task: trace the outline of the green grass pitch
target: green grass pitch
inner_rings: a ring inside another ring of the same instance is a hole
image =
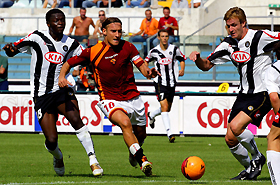
[[[59,134],[59,145],[63,153],[66,171],[64,176],[60,177],[55,174],[52,164],[52,157],[44,147],[44,136],[41,134],[22,134],[0,133],[0,184],[21,185],[68,184],[135,184],[135,185],[148,184],[166,185],[173,184],[196,184],[217,185],[232,184],[236,185],[259,184],[267,185],[271,184],[267,166],[264,165],[263,170],[257,181],[230,181],[229,179],[238,174],[243,168],[233,157],[225,143],[223,137],[176,137],[175,143],[169,143],[166,136],[147,136],[143,148],[148,160],[153,163],[153,176],[147,177],[141,172],[139,167],[135,168],[131,167],[128,160],[128,151],[121,135],[107,136],[109,135],[92,135],[95,147],[96,154],[101,166],[104,170],[104,175],[99,178],[93,177],[89,164],[88,158],[84,149],[75,135]],[[206,167],[205,174],[201,179],[194,181],[190,181],[183,176],[180,169],[183,161],[187,156],[198,156],[204,160]],[[265,138],[256,138],[257,144],[261,152],[265,155],[267,143]]]

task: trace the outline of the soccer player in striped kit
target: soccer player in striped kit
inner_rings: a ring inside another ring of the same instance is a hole
[[[272,62],[271,53],[274,44],[279,41],[280,37],[278,32],[273,32],[266,30],[253,30],[248,28],[245,12],[240,7],[233,7],[228,10],[224,17],[229,34],[207,59],[201,59],[199,52],[195,51],[190,54],[189,58],[195,62],[198,68],[204,71],[210,70],[214,65],[228,62],[232,62],[237,68],[240,75],[240,91],[232,108],[228,122],[227,132],[225,138],[227,144],[232,154],[245,168],[240,174],[231,180],[255,180],[261,173],[262,167],[265,163],[266,159],[264,155],[258,150],[253,134],[246,128],[249,123],[259,126],[262,119],[271,109],[269,98],[264,81],[264,73]],[[252,159],[249,158],[248,151],[251,155]]]
[[[162,75],[154,78],[154,82],[155,90],[160,106],[159,108],[153,111],[148,113],[147,115],[149,119],[151,128],[154,128],[155,124],[155,116],[161,115],[164,126],[170,143],[174,143],[175,137],[171,132],[170,127],[170,122],[169,113],[171,109],[172,104],[175,93],[175,88],[179,77],[184,75],[185,62],[186,58],[177,46],[168,43],[169,35],[168,30],[163,29],[158,32],[158,37],[160,44],[151,50],[145,59],[146,62],[154,62],[155,68]],[[180,62],[180,71],[179,69],[177,60]]]
[[[84,125],[80,117],[78,103],[73,91],[72,88],[59,88],[58,83],[58,79],[61,67],[70,57],[78,55],[82,52],[83,48],[77,41],[63,34],[65,26],[65,15],[60,9],[51,9],[46,14],[46,22],[48,27],[48,31],[41,31],[37,30],[13,44],[12,43],[8,44],[3,47],[9,57],[13,57],[20,52],[31,54],[30,74],[31,92],[35,106],[36,114],[45,137],[45,147],[53,156],[53,164],[55,172],[60,176],[64,175],[65,170],[62,153],[58,145],[58,135],[56,125],[57,118],[59,113],[65,116],[75,130],[78,138],[85,149],[89,158],[89,162],[94,176],[99,176],[103,174],[103,170],[100,166],[95,155],[93,143],[88,129],[86,125]]]

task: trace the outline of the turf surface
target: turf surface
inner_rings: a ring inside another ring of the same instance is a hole
[[[153,164],[153,176],[147,177],[142,173],[139,167],[135,168],[131,167],[128,161],[128,151],[121,135],[107,136],[109,135],[92,135],[95,146],[96,154],[101,166],[104,170],[104,175],[99,178],[94,178],[89,166],[89,161],[84,149],[75,135],[59,135],[59,146],[63,152],[66,171],[63,177],[57,176],[53,170],[52,161],[52,157],[44,147],[44,136],[41,134],[22,134],[0,133],[0,184],[19,184],[23,185],[58,184],[135,184],[139,185],[144,184],[156,184],[160,185],[177,184],[211,184],[215,185],[232,184],[238,185],[255,184],[271,184],[267,166],[265,165],[262,172],[257,181],[230,181],[229,179],[238,174],[243,168],[235,159],[230,152],[224,141],[224,137],[176,137],[175,143],[169,143],[166,136],[148,136],[143,146],[144,153]],[[204,160],[206,167],[205,175],[200,179],[195,181],[191,181],[185,178],[181,172],[181,164],[186,157],[196,155]],[[266,149],[266,138],[256,138],[257,144],[261,152],[265,155]]]

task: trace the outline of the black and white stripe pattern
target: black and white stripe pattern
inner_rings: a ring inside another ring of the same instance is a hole
[[[76,40],[72,39],[65,35],[63,37],[61,41],[55,41],[47,31],[39,31],[38,30],[30,34],[26,37],[15,42],[16,47],[18,48],[20,52],[25,53],[32,54],[30,68],[30,73],[31,93],[34,97],[41,96],[45,94],[54,92],[59,89],[58,82],[59,73],[62,66],[69,58],[73,56],[78,55],[82,52],[83,48]]]
[[[272,58],[271,51],[275,43],[279,41],[280,37],[278,32],[264,31],[258,31],[249,29],[247,33],[244,38],[238,41],[234,39],[230,36],[226,37],[223,41],[208,58],[213,64],[222,64],[231,61],[236,66],[238,71],[240,75],[240,93],[251,94],[266,91],[264,83],[264,74],[266,70],[272,62]]]
[[[151,50],[149,52],[146,58],[145,59],[146,62],[154,62],[155,67],[157,71],[161,74],[161,76],[157,76],[154,80],[155,82],[160,84],[164,86],[173,87],[175,86],[178,80],[179,72],[179,68],[177,60],[180,62],[186,60],[185,56],[182,53],[177,46],[170,44],[169,44],[168,48],[164,51],[160,48],[160,44]]]

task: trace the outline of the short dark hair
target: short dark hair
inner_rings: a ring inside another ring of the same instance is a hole
[[[167,9],[168,10],[170,11],[170,8],[168,7],[164,7],[163,10]]]
[[[279,41],[275,44],[274,45],[273,50],[276,54],[277,60],[280,60],[280,41]]]
[[[65,19],[65,14],[59,9],[53,9],[49,10],[46,14],[45,19],[46,17],[46,22],[48,23],[52,14],[60,13],[63,14],[63,15]]]
[[[116,17],[109,17],[111,18],[106,18],[106,19],[102,24],[102,31],[104,27],[106,29],[109,24],[114,23],[120,23],[122,26],[122,23],[120,19]]]
[[[86,8],[82,7],[81,6],[80,11],[82,10],[86,10]]]
[[[168,34],[169,37],[169,34],[167,30],[166,29],[162,29],[158,31],[158,37],[160,37],[160,33],[165,32]]]

